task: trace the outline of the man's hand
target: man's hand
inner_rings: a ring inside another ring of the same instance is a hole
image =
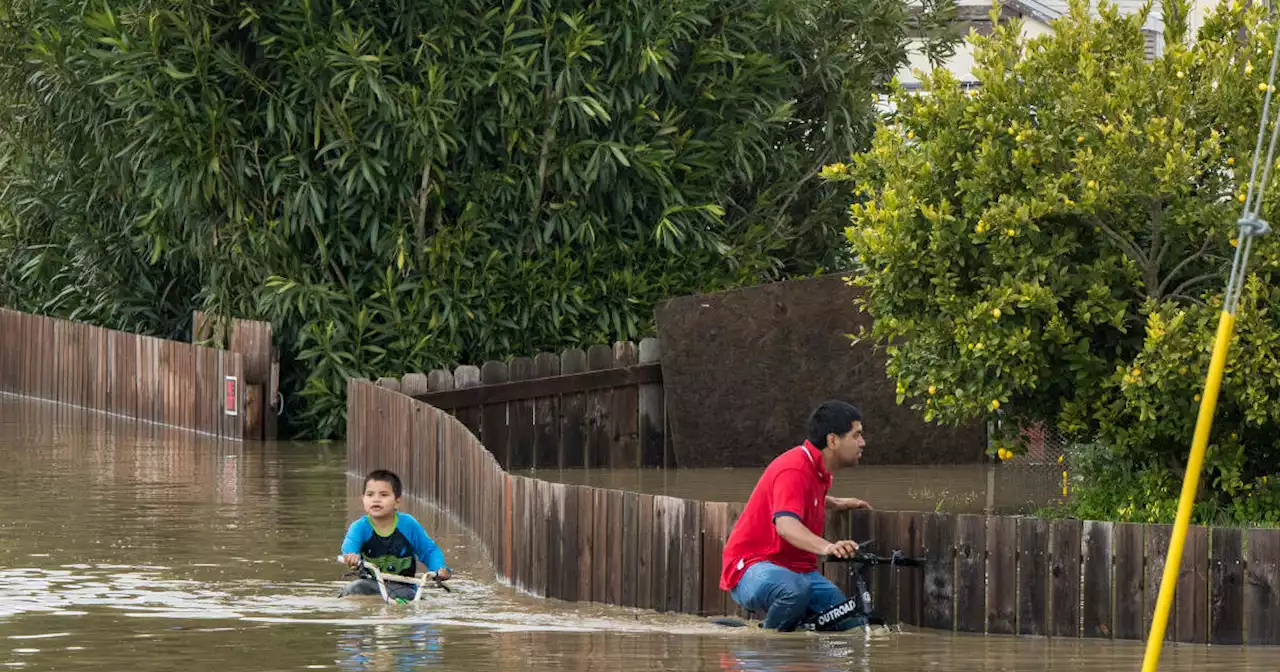
[[[442,581],[448,580],[451,578],[451,574],[448,568],[443,567],[435,572],[435,579]]]
[[[856,542],[849,540],[842,540],[828,544],[823,550],[822,555],[839,558],[851,558],[856,552],[859,546]]]
[[[343,556],[342,561],[350,567],[356,567],[360,562],[361,558],[359,554],[353,553],[348,553]]]
[[[837,498],[828,496],[828,508],[834,510],[872,509],[871,505],[865,501],[857,498]]]

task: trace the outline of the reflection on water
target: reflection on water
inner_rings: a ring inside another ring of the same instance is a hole
[[[444,547],[458,572],[453,594],[434,590],[419,604],[388,606],[373,600],[338,600],[344,570],[334,561],[345,526],[359,511],[357,479],[346,478],[342,446],[292,443],[235,444],[0,395],[0,616],[0,667],[28,670],[447,670],[531,672],[545,670],[886,670],[1057,670],[1081,672],[1137,668],[1142,655],[1141,643],[964,636],[925,631],[776,635],[753,628],[723,629],[700,618],[532,598],[499,584],[476,540],[436,509],[411,501],[409,508]],[[1168,645],[1161,670],[1280,670],[1280,651]]]
[[[1057,465],[965,464],[961,465],[874,465],[849,467],[836,473],[831,494],[835,496],[856,496],[883,510],[964,513],[1029,513],[1039,507],[1059,502],[1061,470]],[[746,502],[763,470],[746,468],[699,469],[540,469],[516,473],[551,481],[707,501]]]

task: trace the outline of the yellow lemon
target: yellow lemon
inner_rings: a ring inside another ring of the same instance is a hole
[[[1000,309],[996,308],[991,311],[992,316],[997,319],[1001,317],[1002,313]]]
[[[990,407],[992,411],[998,410],[1000,407],[1000,402],[997,400],[992,400],[990,404]]]
[[[930,385],[928,389],[928,394],[932,395],[936,394],[937,389],[935,385]]]

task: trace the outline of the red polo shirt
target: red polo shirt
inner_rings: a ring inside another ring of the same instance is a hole
[[[799,519],[810,531],[819,536],[824,536],[826,512],[825,500],[832,482],[832,476],[826,469],[821,453],[811,442],[803,443],[774,459],[764,471],[726,543],[723,553],[723,566],[720,587],[726,591],[732,590],[748,567],[760,561],[766,561],[800,573],[817,571],[817,555],[792,546],[778,535],[773,522],[778,515],[791,515]]]

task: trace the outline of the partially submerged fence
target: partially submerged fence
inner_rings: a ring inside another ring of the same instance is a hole
[[[427,402],[454,415],[489,448],[504,469],[605,467],[622,468],[672,466],[657,339],[649,338],[638,344],[627,342],[567,350],[562,353],[539,353],[535,358],[517,357],[508,362],[490,361],[480,366],[459,366],[452,372],[445,370],[406,375],[401,379],[380,379],[381,385]]]
[[[500,575],[519,588],[540,596],[705,615],[734,614],[736,606],[718,587],[722,547],[743,506],[739,503],[707,502],[547,482],[505,473],[495,458],[459,420],[429,405],[367,381],[351,380],[348,389],[348,469],[357,475],[385,467],[401,473],[409,494],[430,500],[459,518],[483,540]],[[1142,639],[1149,630],[1171,526],[993,516],[877,511],[834,514],[828,519],[829,536],[875,541],[871,549],[885,554],[894,549],[928,558],[926,569],[872,569],[868,575],[879,613],[896,622],[943,630],[1070,637]],[[1195,527],[1190,529],[1168,634],[1170,640],[1224,644],[1280,644],[1280,530]],[[844,565],[830,564],[823,571],[848,592],[850,581]]]
[[[241,441],[245,416],[242,357],[236,353],[111,330],[54,318],[27,314],[0,308],[0,392],[41,399]]]
[[[244,421],[244,439],[249,440],[275,440],[278,435],[278,417],[283,400],[279,392],[280,372],[279,353],[274,344],[272,323],[232,318],[228,325],[199,311],[194,312],[192,330],[192,342],[239,353],[243,357]]]

